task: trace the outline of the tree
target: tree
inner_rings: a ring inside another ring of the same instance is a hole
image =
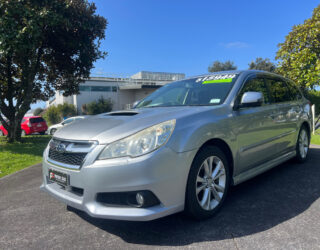
[[[275,58],[279,60],[278,71],[285,76],[295,81],[301,88],[305,90],[308,88],[314,89],[315,85],[319,85],[320,65],[320,5],[313,10],[312,17],[304,21],[303,24],[293,26],[292,30],[286,37],[284,42],[278,45],[279,49]]]
[[[0,120],[8,132],[8,141],[21,140],[20,123],[24,115],[30,108],[30,104],[38,100],[45,100],[54,95],[54,90],[62,90],[65,96],[78,93],[79,83],[89,76],[95,60],[106,57],[106,53],[99,50],[101,41],[105,36],[105,31],[107,23],[106,19],[96,14],[96,4],[83,0],[0,0],[0,111],[9,121],[8,123],[0,116]]]
[[[232,70],[236,70],[237,68],[237,66],[235,66],[233,61],[227,60],[229,61],[222,62],[218,61],[214,61],[208,68],[208,71],[211,72],[225,71]]]
[[[33,115],[37,116],[41,114],[44,110],[41,108],[39,107],[35,109],[33,113]]]
[[[86,106],[87,114],[91,115],[102,114],[100,113],[110,112],[112,109],[113,104],[112,103],[110,99],[105,99],[101,96],[97,101],[94,101],[85,105]]]
[[[264,58],[259,57],[254,61],[252,61],[252,62],[247,65],[249,65],[249,69],[262,70],[271,72],[275,72],[276,68],[276,65],[269,60],[271,59],[267,58],[263,59]]]

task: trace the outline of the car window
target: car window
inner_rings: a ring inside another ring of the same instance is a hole
[[[74,118],[70,118],[65,120],[64,119],[63,124],[68,124],[74,121]]]
[[[172,89],[171,89],[168,91],[167,91],[166,95],[161,95],[154,99],[153,102],[154,105],[165,103],[167,104],[172,103],[172,104],[177,103],[182,103],[184,97],[187,90],[186,88],[182,87],[177,87]]]
[[[140,102],[135,108],[154,107],[186,106],[217,105],[223,103],[234,84],[239,74],[232,74],[224,73],[222,74],[215,74],[188,79],[175,82],[167,84],[157,90]]]
[[[264,100],[263,104],[270,104],[271,102],[269,95],[268,90],[265,83],[264,79],[260,77],[259,78],[255,77],[251,77],[253,78],[249,78],[245,83],[238,96],[238,98],[237,102],[240,103],[242,97],[245,92],[260,92],[263,94]]]
[[[35,118],[31,118],[29,119],[30,123],[37,123],[44,122],[44,119],[42,117],[39,117]]]
[[[269,79],[271,78],[267,79],[266,78],[268,86],[270,90],[270,93],[274,103],[278,103],[290,101],[292,100],[292,96],[287,85],[286,84],[282,79],[277,78]]]
[[[292,100],[298,100],[302,99],[302,95],[299,89],[298,88],[292,81],[288,80],[286,82],[288,86],[290,94],[292,98]]]

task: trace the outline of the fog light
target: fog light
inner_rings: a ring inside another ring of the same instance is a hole
[[[144,198],[142,194],[138,192],[136,195],[136,199],[137,203],[139,206],[140,207],[144,205]]]

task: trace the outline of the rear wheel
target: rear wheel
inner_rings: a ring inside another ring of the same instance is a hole
[[[207,146],[198,153],[191,167],[188,179],[186,194],[185,209],[186,213],[197,219],[205,219],[214,215],[221,207],[224,201],[228,191],[230,183],[230,173],[227,159],[224,153],[216,146]]]
[[[296,157],[297,161],[302,163],[303,162],[307,159],[309,148],[310,141],[310,137],[307,129],[306,126],[302,126],[300,130],[296,146]]]

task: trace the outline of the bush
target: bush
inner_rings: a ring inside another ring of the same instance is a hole
[[[60,104],[57,106],[51,106],[47,109],[46,109],[44,114],[43,116],[47,122],[49,126],[61,122],[64,118],[69,117],[71,117],[77,115],[77,112],[75,106],[71,104],[65,103],[64,104]]]
[[[61,117],[62,118],[75,116],[77,113],[77,111],[74,105],[73,104],[63,103],[65,104],[60,104],[57,106],[59,113]]]
[[[83,105],[82,110],[86,112],[86,114],[93,115],[94,115],[111,111],[113,106],[112,101],[109,99],[105,99],[102,97],[101,97],[96,101],[94,101],[85,105]]]
[[[319,115],[320,113],[320,91],[312,90],[313,91],[309,91],[306,97],[311,103],[315,105],[315,111],[316,115]]]
[[[45,112],[43,117],[44,117],[47,122],[49,126],[55,124],[59,123],[62,119],[61,118],[61,114],[60,116],[59,109],[55,106],[50,106]]]

